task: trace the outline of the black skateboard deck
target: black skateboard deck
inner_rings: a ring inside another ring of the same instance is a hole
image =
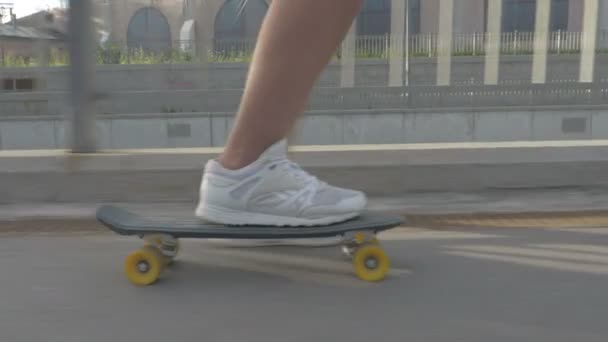
[[[404,224],[401,218],[369,212],[365,212],[358,217],[345,222],[326,226],[306,227],[276,227],[254,226],[229,226],[206,222],[193,217],[161,217],[157,218],[140,215],[119,207],[111,206],[103,206],[97,210],[97,219],[111,230],[121,235],[138,235],[165,234],[177,238],[238,239],[283,239],[306,238],[318,238],[339,236],[349,232],[371,231],[375,234]]]
[[[117,234],[128,236],[138,236],[146,241],[146,245],[128,256],[125,261],[125,272],[128,278],[133,284],[143,286],[152,284],[159,278],[163,270],[172,263],[179,250],[179,238],[209,239],[288,240],[336,238],[344,253],[352,259],[355,273],[360,279],[367,281],[380,281],[387,275],[390,265],[389,260],[376,237],[377,233],[403,225],[404,219],[372,212],[364,212],[358,217],[345,222],[325,226],[305,227],[232,226],[206,222],[191,215],[176,215],[172,217],[137,214],[126,209],[114,206],[102,206],[97,211],[97,220]]]

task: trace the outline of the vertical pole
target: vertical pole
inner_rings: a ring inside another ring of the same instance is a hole
[[[593,82],[594,78],[594,72],[596,51],[599,15],[598,17],[599,9],[599,0],[585,0],[584,5],[582,40],[581,48],[580,71],[579,78],[580,82]]]
[[[437,85],[442,86],[450,85],[451,71],[451,64],[453,29],[453,16],[454,0],[440,0],[439,19],[439,27],[438,48]]]
[[[93,84],[94,68],[94,42],[91,15],[92,9],[90,0],[70,0],[70,17],[69,22],[70,44],[70,65],[71,99],[72,103],[71,114],[71,152],[76,153],[86,153],[95,151],[95,123],[93,98],[94,94]]]
[[[406,12],[405,35],[405,63],[404,80],[405,86],[409,86],[409,79],[410,59],[409,55],[410,53],[409,49],[410,31],[410,18],[411,20],[409,1],[411,0],[406,0],[405,7]]]
[[[342,44],[341,65],[341,87],[354,87],[355,81],[356,42],[356,30],[357,24],[355,19]]]
[[[532,83],[538,83],[542,84],[546,83],[547,56],[549,27],[550,22],[551,4],[551,0],[537,0],[534,43],[534,50],[532,72]]]
[[[405,14],[406,16],[405,0],[391,0],[391,28],[389,53],[389,86],[403,86],[404,41],[405,35]]]
[[[487,36],[485,51],[486,49],[484,80],[484,84],[489,85],[494,85],[498,84],[499,75],[500,53],[500,47],[502,43],[501,38],[502,10],[502,0],[488,0],[487,25],[487,30],[488,38]]]

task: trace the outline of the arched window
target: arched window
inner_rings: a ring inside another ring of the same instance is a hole
[[[146,7],[138,10],[131,19],[128,26],[127,41],[129,48],[141,48],[148,52],[159,52],[171,48],[171,34],[170,27],[166,18],[158,9],[151,7]]]
[[[215,36],[216,40],[229,39],[255,39],[258,33],[268,8],[267,3],[263,0],[227,0],[220,9],[215,19]]]

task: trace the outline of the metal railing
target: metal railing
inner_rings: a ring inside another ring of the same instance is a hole
[[[456,56],[461,55],[484,55],[488,41],[495,38],[489,33],[457,33],[453,35],[452,44],[452,54]],[[535,32],[501,32],[500,39],[500,52],[504,54],[523,55],[533,53]],[[564,31],[559,30],[549,33],[548,46],[548,52],[553,54],[574,53],[579,53],[582,45],[582,32]],[[392,40],[388,34],[383,36],[357,36],[356,53],[358,57],[366,57],[387,58]],[[410,56],[422,56],[433,57],[437,55],[438,39],[439,35],[434,33],[423,33],[410,36],[408,48]],[[608,52],[608,31],[603,30],[598,37],[598,52]]]

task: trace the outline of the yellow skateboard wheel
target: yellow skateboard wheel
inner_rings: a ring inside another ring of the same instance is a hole
[[[128,256],[125,261],[125,273],[130,282],[139,286],[146,286],[152,284],[157,281],[160,276],[164,265],[163,256],[157,248],[150,246],[146,246]]]
[[[375,244],[368,244],[362,246],[355,251],[353,261],[355,273],[359,278],[365,281],[375,282],[383,280],[388,273],[390,266],[389,258],[380,246]]]

